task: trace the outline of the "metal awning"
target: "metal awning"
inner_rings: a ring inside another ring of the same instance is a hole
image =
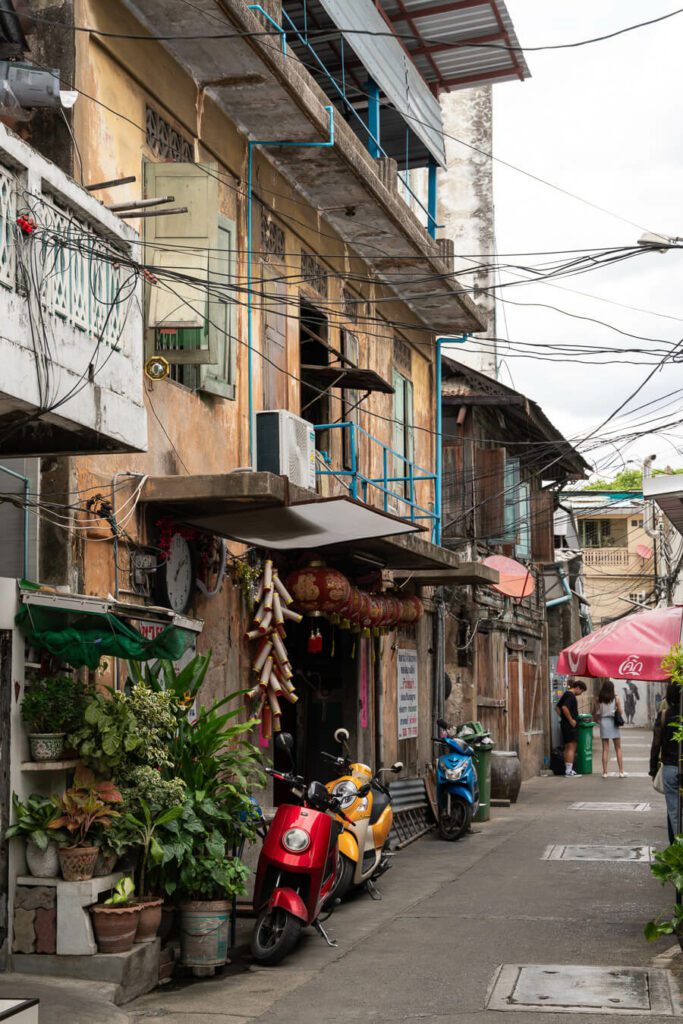
[[[387,19],[407,49],[422,77],[439,90],[451,90],[483,83],[529,78],[530,74],[504,0],[449,0],[380,0]]]
[[[643,498],[654,500],[667,517],[678,532],[683,535],[683,477],[679,475],[662,474],[652,478],[643,479]],[[605,513],[601,507],[598,514],[602,517]],[[642,507],[639,512],[642,514]]]
[[[395,577],[399,579],[403,578],[410,579],[416,584],[434,586],[492,585],[499,582],[499,572],[478,562],[461,562],[457,568],[443,567],[439,569],[418,569],[410,571],[395,572]]]
[[[374,370],[365,368],[334,366],[301,365],[301,376],[303,381],[321,389],[328,389],[333,388],[362,390],[368,392],[379,392],[387,394],[394,394],[394,388]]]

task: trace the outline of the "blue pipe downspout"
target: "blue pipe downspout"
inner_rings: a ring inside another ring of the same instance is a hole
[[[442,392],[442,345],[447,344],[464,344],[469,339],[467,334],[458,337],[440,336],[436,338],[436,357],[437,361],[436,372],[436,445],[435,472],[436,477],[435,484],[435,514],[434,543],[440,546],[442,527],[442,478],[443,456]]]
[[[550,608],[567,603],[572,600],[573,596],[565,570],[558,566],[558,574],[562,587],[566,595],[546,602],[546,608]]]
[[[16,472],[4,466],[0,466],[0,471],[16,479],[23,481],[24,485],[24,525],[23,564],[23,577],[28,579],[29,543],[29,509],[30,487],[30,479],[24,475]]]
[[[435,160],[430,157],[428,167],[428,194],[427,209],[428,213],[427,224],[427,229],[429,234],[432,239],[436,239],[437,221],[437,164]]]
[[[315,142],[305,142],[278,140],[253,140],[248,142],[247,219],[247,335],[248,357],[248,404],[249,426],[249,464],[255,470],[254,435],[253,365],[253,280],[252,257],[253,213],[253,150],[257,146],[313,148],[331,148],[335,145],[334,130],[334,108],[328,104],[325,108],[329,117],[329,136],[327,141]],[[283,37],[283,49],[286,44]]]

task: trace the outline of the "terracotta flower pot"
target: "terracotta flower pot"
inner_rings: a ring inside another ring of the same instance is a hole
[[[155,939],[160,926],[162,918],[163,898],[149,896],[136,898],[135,903],[140,909],[135,943],[148,942]]]
[[[28,840],[26,847],[26,858],[28,870],[33,877],[48,878],[55,878],[59,876],[58,844],[53,841],[49,842],[46,851],[41,850],[32,840]]]
[[[65,847],[59,849],[59,859],[62,875],[65,881],[83,881],[90,880],[93,876],[99,851],[99,847]]]
[[[35,733],[29,734],[29,742],[31,757],[33,761],[59,761],[63,756],[65,737],[65,733],[44,733],[43,734]]]
[[[99,953],[117,953],[130,951],[134,943],[141,909],[137,904],[128,904],[121,906],[108,906],[101,904],[90,907],[94,933]]]

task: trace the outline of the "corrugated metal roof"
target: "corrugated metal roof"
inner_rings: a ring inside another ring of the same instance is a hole
[[[504,0],[451,0],[447,3],[436,0],[381,0],[381,6],[388,21],[400,37],[426,81],[442,89],[462,88],[481,83],[526,78],[531,76],[520,46]]]

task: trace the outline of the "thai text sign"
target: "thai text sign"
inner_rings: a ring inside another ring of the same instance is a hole
[[[398,720],[398,740],[418,737],[418,666],[416,650],[399,648],[397,652],[397,698]]]

